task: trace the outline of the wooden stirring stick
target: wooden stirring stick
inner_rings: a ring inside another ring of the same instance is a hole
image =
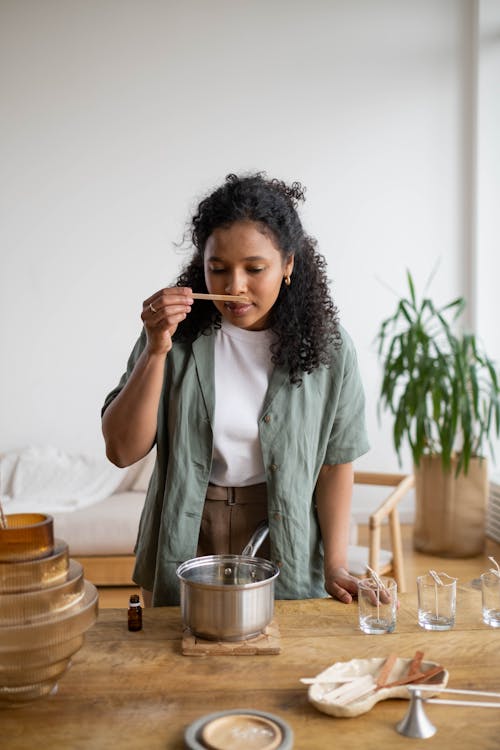
[[[422,660],[424,655],[424,651],[417,650],[414,656],[409,665],[408,672],[408,677],[416,674],[420,671],[421,667]]]
[[[425,681],[431,677],[444,671],[443,665],[437,665],[424,672],[419,671],[412,674],[408,674],[407,676],[395,681],[381,685],[378,689],[390,688],[403,685],[419,683]]]
[[[380,671],[377,677],[376,682],[376,687],[379,688],[385,684],[392,670],[397,659],[397,653],[391,653],[387,658]]]
[[[191,297],[195,300],[207,300],[226,301],[243,302],[247,302],[251,301],[246,297],[242,296],[224,295],[220,294],[198,293],[192,293]]]

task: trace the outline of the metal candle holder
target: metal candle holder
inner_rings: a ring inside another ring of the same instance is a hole
[[[410,704],[406,715],[396,726],[397,731],[402,735],[413,738],[425,739],[434,735],[437,729],[427,717],[424,710],[423,703],[429,703],[447,705],[451,705],[500,708],[500,701],[492,702],[468,700],[451,700],[436,698],[423,698],[422,691],[436,692],[436,688],[431,686],[417,685],[407,685],[410,695]],[[450,689],[439,689],[439,693],[449,693],[500,698],[500,693],[470,690]]]
[[[413,738],[425,739],[431,737],[436,733],[437,729],[428,718],[425,713],[423,706],[423,702],[430,699],[423,699],[420,690],[416,689],[411,689],[409,686],[410,692],[410,704],[406,715],[396,726],[397,731],[402,735]]]

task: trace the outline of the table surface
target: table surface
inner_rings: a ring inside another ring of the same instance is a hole
[[[302,750],[336,748],[424,748],[448,747],[480,750],[500,748],[500,709],[459,706],[427,705],[424,711],[439,731],[427,740],[409,739],[398,734],[394,726],[405,716],[409,703],[405,700],[388,700],[377,703],[370,712],[355,718],[336,718],[320,713],[307,700],[307,687],[298,682],[300,677],[313,676],[333,663],[354,658],[385,657],[391,653],[410,658],[418,648],[424,652],[424,659],[442,663],[450,673],[448,687],[500,692],[500,631],[482,624],[480,592],[469,586],[459,586],[457,593],[457,618],[454,630],[445,632],[424,632],[416,622],[416,595],[401,594],[396,632],[389,635],[364,635],[357,627],[357,604],[345,605],[330,599],[276,602],[276,618],[281,632],[282,652],[277,655],[184,657],[181,652],[182,627],[179,607],[150,609],[143,612],[143,631],[128,633],[126,609],[102,610],[95,625],[87,632],[84,647],[75,655],[70,670],[61,678],[57,694],[23,706],[0,709],[0,748],[7,750],[47,747],[57,750],[118,749],[177,750],[184,748],[185,727],[202,716],[217,711],[240,708],[267,711],[280,717],[292,727],[295,737],[294,747]]]

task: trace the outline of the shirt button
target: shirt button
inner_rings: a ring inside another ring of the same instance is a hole
[[[276,561],[276,564],[278,568],[282,568],[283,566],[283,562],[281,561]]]
[[[279,466],[273,463],[272,465],[271,463],[270,470],[274,472],[278,470]]]
[[[271,416],[268,414],[266,414],[264,418],[264,421],[266,424],[270,423],[271,419]]]
[[[280,513],[275,513],[274,515],[274,519],[278,521],[282,518],[281,517]]]

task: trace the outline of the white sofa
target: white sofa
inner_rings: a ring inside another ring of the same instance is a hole
[[[53,513],[55,535],[68,543],[71,556],[83,565],[86,578],[98,586],[124,586],[133,585],[132,576],[134,561],[133,552],[140,518],[150,477],[153,469],[156,451],[152,451],[148,456],[126,472],[123,481],[115,492],[100,502],[70,513]]]
[[[41,512],[50,514],[54,520],[54,536],[68,543],[70,556],[83,564],[86,578],[97,585],[132,585],[133,553],[141,513],[155,458],[155,450],[127,470],[118,470],[102,461],[88,462],[85,456],[73,456],[49,448],[21,450],[18,457],[12,454],[4,454],[4,494],[13,489],[14,478],[9,481],[8,473],[15,477],[16,461],[22,461],[24,476],[18,484],[22,497],[3,495],[4,510],[7,514],[21,512]],[[59,477],[62,485],[69,484],[68,498],[74,498],[75,509],[71,509],[72,500],[61,502],[64,493],[53,501],[50,495],[50,485],[56,486]],[[73,488],[79,486],[79,480],[73,477],[80,470],[83,498]],[[107,485],[117,488],[110,495],[103,491]],[[96,479],[93,483],[92,471],[95,467]],[[22,489],[27,489],[28,495],[22,496]],[[51,477],[51,460],[53,460],[53,476]]]

